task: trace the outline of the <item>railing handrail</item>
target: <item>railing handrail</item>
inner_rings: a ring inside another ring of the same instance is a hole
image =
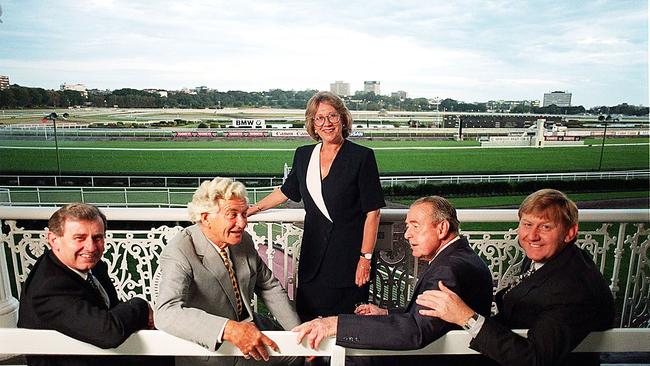
[[[123,344],[113,349],[103,349],[72,338],[52,330],[38,330],[14,328],[0,328],[0,354],[97,355],[133,355],[162,356],[166,355],[187,356],[242,356],[241,352],[231,343],[225,342],[215,351],[211,351],[187,340],[182,339],[158,330],[141,330],[131,335]],[[468,347],[471,337],[466,331],[454,330],[421,349],[405,351],[389,350],[351,349],[335,345],[335,339],[331,337],[324,339],[318,350],[313,350],[306,346],[306,340],[297,345],[297,333],[286,331],[267,331],[263,332],[278,344],[281,353],[270,351],[270,356],[331,356],[331,366],[344,366],[346,356],[365,356],[465,354],[478,354]],[[616,328],[606,331],[590,333],[576,348],[574,352],[650,352],[650,328]],[[526,330],[514,330],[520,336],[526,336]]]
[[[565,177],[570,178],[582,177],[584,178],[621,177],[619,176],[650,177],[650,169],[633,169],[631,170],[597,171],[563,172],[533,173],[480,174],[462,174],[440,175],[421,175],[409,176],[405,175],[381,176],[380,179],[383,183],[388,183],[398,181],[416,181],[418,180],[447,181],[451,180],[455,182],[480,179],[487,180],[522,179],[529,179],[542,177],[559,178]],[[100,180],[105,179],[117,179],[130,181],[130,179],[155,179],[193,181],[211,180],[215,177],[203,176],[197,176],[193,177],[183,176],[169,176],[135,175],[120,176],[116,175],[99,176],[91,175],[64,175],[62,176],[50,175],[0,174],[0,178],[6,178],[15,177],[18,179],[22,178],[35,179],[41,178],[52,179],[57,183],[61,180],[68,179],[91,179],[92,182],[96,179]],[[283,176],[262,176],[258,177],[248,176],[234,176],[233,179],[237,180],[280,181]],[[265,189],[275,187],[269,186],[267,187],[256,187]],[[92,183],[94,188],[103,188],[105,187],[96,186]],[[135,188],[139,186],[129,186],[129,188]],[[64,187],[79,187],[77,186],[61,186]],[[171,188],[184,188],[182,187],[168,187]]]
[[[108,220],[133,221],[156,221],[189,221],[186,208],[101,208]],[[650,222],[650,208],[645,209],[579,209],[580,222]],[[468,222],[518,222],[517,209],[457,209],[458,217],[461,223]],[[59,207],[28,207],[0,206],[0,220],[10,219],[21,220],[47,220]],[[262,222],[266,221],[287,222],[303,222],[305,213],[304,209],[272,209],[249,217],[248,222]],[[381,209],[381,221],[392,222],[404,220],[408,209]]]

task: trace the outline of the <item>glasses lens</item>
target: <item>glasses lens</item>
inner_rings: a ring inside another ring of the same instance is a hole
[[[337,113],[333,113],[328,116],[328,120],[332,123],[338,123],[340,118],[340,115]]]

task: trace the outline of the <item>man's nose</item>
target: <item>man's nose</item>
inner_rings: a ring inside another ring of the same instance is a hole
[[[97,245],[93,239],[94,238],[87,238],[84,243],[84,249],[88,251],[93,251],[97,249]]]
[[[530,238],[534,240],[539,238],[539,227],[535,226],[531,228],[528,235]]]
[[[246,216],[240,214],[240,215],[237,216],[236,224],[241,228],[244,228],[247,224],[247,217],[244,217]]]

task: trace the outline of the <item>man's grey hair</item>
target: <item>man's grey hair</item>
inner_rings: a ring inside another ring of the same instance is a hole
[[[433,221],[437,223],[445,220],[449,222],[449,234],[457,234],[459,229],[459,222],[456,210],[448,200],[439,196],[429,196],[420,198],[413,202],[412,207],[422,204],[430,204]]]
[[[217,202],[221,199],[227,200],[235,198],[244,200],[248,202],[246,187],[240,182],[234,181],[229,178],[217,177],[210,181],[204,181],[194,193],[192,201],[188,203],[188,209],[190,220],[194,223],[201,221],[201,214],[205,212],[217,212],[219,207]]]

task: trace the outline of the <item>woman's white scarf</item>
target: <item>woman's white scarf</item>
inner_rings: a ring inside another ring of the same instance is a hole
[[[318,143],[313,149],[308,166],[306,177],[306,181],[307,189],[315,204],[325,217],[331,222],[333,222],[326,207],[322,193],[322,185],[320,165],[320,155],[322,143]]]

